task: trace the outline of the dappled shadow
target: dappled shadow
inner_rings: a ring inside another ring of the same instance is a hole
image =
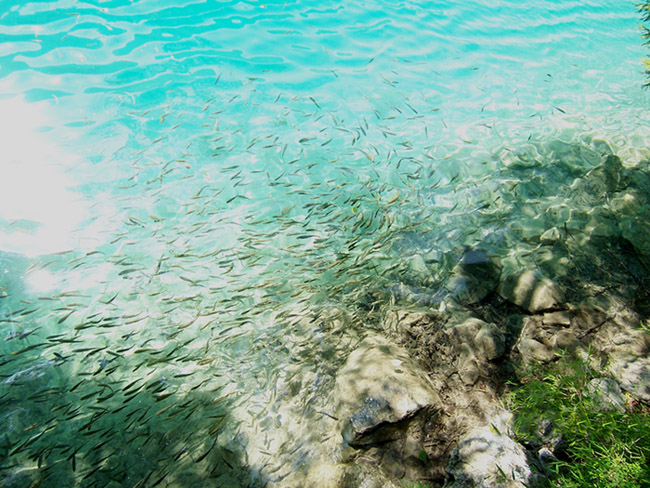
[[[256,487],[264,484],[258,472],[247,465],[244,447],[238,443],[227,399],[221,400],[217,388],[208,387],[203,391],[178,392],[178,385],[166,380],[162,375],[134,381],[131,386],[117,380],[108,372],[88,373],[86,381],[71,378],[62,361],[33,358],[25,358],[32,368],[2,379],[2,435],[0,447],[4,461],[0,467],[3,487],[41,486],[170,486],[215,486]]]
[[[390,305],[384,308],[383,327],[410,351],[428,370],[445,405],[439,424],[428,445],[426,454],[443,468],[453,447],[475,419],[484,419],[486,405],[502,397],[519,380],[523,365],[559,361],[565,356],[590,354],[596,364],[645,372],[646,363],[635,359],[647,356],[648,340],[640,328],[650,313],[650,280],[647,273],[650,253],[650,233],[645,222],[650,201],[650,179],[647,162],[626,168],[605,142],[593,140],[584,144],[559,141],[533,144],[519,152],[512,151],[506,164],[493,178],[509,182],[491,193],[492,202],[479,209],[470,202],[460,202],[449,215],[441,216],[436,230],[409,230],[397,235],[393,251],[401,254],[402,263],[386,274],[392,284],[383,290],[368,293],[368,301],[384,298]],[[480,357],[481,346],[474,338],[452,331],[462,329],[469,318],[494,324],[503,336],[503,354],[489,360]],[[472,274],[462,268],[463,256],[477,251],[494,262],[486,279],[471,281]],[[623,374],[618,370],[617,377],[635,396],[646,395]],[[480,287],[495,277],[498,283]],[[631,358],[630,366],[617,357]]]

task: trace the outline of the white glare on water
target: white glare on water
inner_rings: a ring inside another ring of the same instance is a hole
[[[50,122],[39,105],[27,103],[17,97],[0,101],[0,145],[2,152],[0,163],[0,227],[0,250],[19,253],[29,256],[59,252],[73,248],[78,244],[71,234],[86,216],[85,198],[74,190],[75,183],[65,171],[79,162],[75,155],[66,152],[48,138],[47,132],[41,132]]]

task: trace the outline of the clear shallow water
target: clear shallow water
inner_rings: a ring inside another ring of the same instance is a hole
[[[331,2],[178,2],[102,2],[32,2],[0,9],[0,170],[0,232],[2,357],[0,366],[2,477],[9,486],[27,486],[34,480],[66,486],[154,486],[244,486],[283,482],[324,456],[319,447],[336,434],[329,416],[335,371],[365,332],[381,328],[381,309],[399,298],[392,295],[395,283],[408,281],[408,257],[424,255],[441,283],[465,247],[479,244],[502,256],[519,245],[514,239],[534,200],[560,205],[573,179],[552,169],[558,158],[579,154],[574,164],[585,171],[600,162],[599,141],[603,141],[630,166],[647,156],[648,101],[640,59],[644,56],[634,2],[357,2],[350,6]],[[531,158],[540,164],[534,175],[509,170]],[[534,179],[539,190],[518,184]]]

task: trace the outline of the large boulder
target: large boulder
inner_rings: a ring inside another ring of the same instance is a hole
[[[437,394],[428,380],[427,375],[409,356],[406,350],[393,344],[380,336],[365,339],[356,350],[351,353],[346,363],[337,375],[336,386],[336,396],[338,403],[336,416],[341,422],[342,434],[345,442],[353,447],[362,448],[390,440],[400,435],[406,429],[406,424],[418,414],[425,411],[430,413],[438,407],[440,402]]]

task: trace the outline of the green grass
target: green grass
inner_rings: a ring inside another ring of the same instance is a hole
[[[558,432],[562,433],[567,446],[560,460],[550,465],[549,486],[568,488],[635,488],[650,485],[650,418],[647,408],[638,405],[623,412],[599,412],[594,402],[587,393],[587,385],[590,380],[599,376],[582,361],[566,358],[551,365],[539,365],[525,373],[517,383],[511,384],[512,392],[509,396],[509,405],[515,415],[515,424],[519,442],[534,444],[541,421],[551,420]]]
[[[431,485],[428,484],[420,481],[416,481],[418,482],[408,483],[404,484],[404,488],[431,488]]]

